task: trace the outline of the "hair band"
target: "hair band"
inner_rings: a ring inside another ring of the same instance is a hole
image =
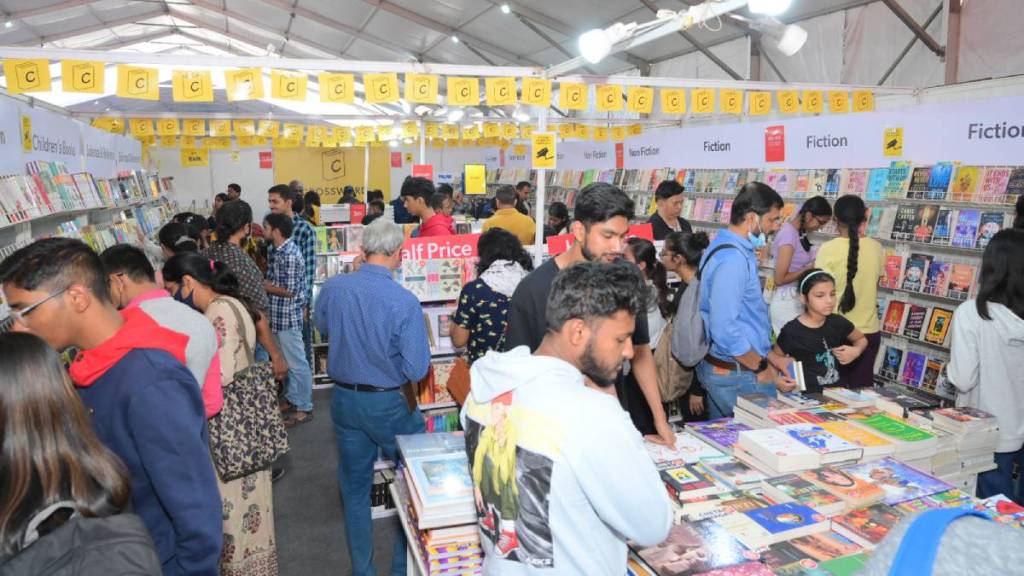
[[[210,260],[210,270],[215,272],[215,262],[214,260]]]
[[[834,277],[830,274],[824,270],[815,270],[807,275],[800,283],[798,291],[802,293],[804,284],[812,277],[819,274],[824,274],[828,276],[834,282]]]
[[[186,235],[184,235],[180,237],[175,241],[174,245],[177,246],[186,242],[191,241],[191,238]]]

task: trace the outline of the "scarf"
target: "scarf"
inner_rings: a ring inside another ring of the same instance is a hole
[[[519,263],[507,260],[500,259],[495,261],[480,275],[480,279],[494,291],[510,298],[521,280],[525,277],[527,273]]]
[[[91,385],[130,352],[135,349],[152,349],[167,351],[183,364],[185,363],[185,349],[189,339],[187,335],[177,333],[162,327],[140,308],[130,308],[120,312],[125,322],[117,333],[95,348],[81,352],[69,368],[69,373],[75,385],[79,387],[87,387]]]

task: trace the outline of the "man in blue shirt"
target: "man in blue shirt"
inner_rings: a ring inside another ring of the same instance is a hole
[[[276,185],[268,190],[268,204],[271,212],[288,216],[293,221],[292,241],[298,248],[303,260],[306,286],[304,299],[302,336],[307,362],[311,362],[312,354],[312,334],[311,325],[308,320],[312,301],[312,292],[316,261],[316,243],[315,232],[312,227],[301,215],[303,206],[302,187],[301,182],[293,181],[292,186]],[[268,252],[268,265],[272,265],[276,248],[271,247]]]
[[[758,392],[774,396],[776,385],[793,383],[785,374],[785,360],[772,354],[770,320],[758,274],[758,257],[755,251],[767,247],[766,235],[776,232],[780,226],[783,200],[775,190],[759,181],[743,186],[733,203],[729,227],[719,232],[705,252],[701,277],[700,310],[711,345],[709,353],[697,366],[696,371],[708,394],[709,418],[732,417],[737,396]],[[732,246],[714,252],[716,248],[724,245]]]
[[[288,404],[287,409],[295,412],[283,422],[289,428],[312,420],[313,415],[312,392],[312,373],[304,348],[302,334],[307,283],[302,256],[292,238],[294,221],[282,214],[271,213],[265,217],[263,229],[266,240],[274,245],[275,257],[270,263],[264,287],[268,294],[270,319],[271,326],[278,344],[285,356],[289,366],[285,398]]]
[[[343,501],[349,552],[354,576],[376,574],[373,564],[373,541],[370,496],[373,478],[373,464],[380,448],[393,461],[396,457],[395,435],[424,433],[426,425],[418,408],[410,408],[402,389],[424,378],[429,367],[430,350],[421,307],[417,298],[392,278],[392,273],[401,263],[401,251],[404,238],[401,228],[390,221],[379,219],[365,229],[362,249],[365,262],[356,272],[333,277],[324,284],[315,304],[314,323],[329,343],[327,373],[336,384],[331,406],[338,451],[340,491]],[[406,540],[400,531],[395,537],[392,574],[404,574],[406,570]]]

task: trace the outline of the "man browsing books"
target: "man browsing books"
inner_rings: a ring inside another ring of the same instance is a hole
[[[546,316],[547,332],[534,355],[525,345],[505,353],[491,352],[472,366],[472,388],[461,415],[480,519],[479,524],[485,556],[484,573],[621,575],[626,572],[626,539],[644,546],[660,543],[667,535],[674,514],[667,493],[630,420],[610,391],[623,362],[633,357],[631,338],[637,316],[642,316],[642,281],[636,269],[624,263],[581,262],[560,272],[551,287]]]

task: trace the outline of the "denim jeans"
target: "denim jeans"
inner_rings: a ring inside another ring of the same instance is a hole
[[[285,395],[286,399],[300,411],[309,412],[313,410],[312,397],[312,372],[304,350],[302,339],[301,330],[297,328],[274,333],[276,340],[289,366],[288,376]]]
[[[1019,504],[1024,500],[1024,447],[1014,452],[998,452],[993,455],[998,468],[978,475],[977,484],[977,496],[982,499],[1001,493]],[[1016,481],[1012,478],[1015,462],[1022,470],[1022,474]]]
[[[705,361],[701,361],[697,366],[696,372],[707,393],[708,418],[713,419],[727,417],[732,417],[737,397],[741,395],[756,393],[761,393],[774,397],[775,393],[774,383],[761,384],[757,383],[757,375],[745,370],[736,370],[722,374],[723,370],[715,367]]]
[[[335,387],[332,399],[331,408],[338,453],[338,478],[346,525],[346,535],[353,576],[374,576],[376,572],[373,563],[373,528],[370,499],[374,473],[373,467],[380,447],[388,460],[396,461],[396,435],[425,433],[425,422],[418,408],[410,412],[400,392],[359,392]],[[391,574],[395,576],[406,576],[406,539],[402,530],[398,530],[394,543]]]
[[[303,319],[302,338],[307,361],[312,366],[313,364],[312,337],[312,323],[309,317],[307,318],[304,311]]]
[[[257,342],[256,346],[254,350],[254,357],[256,362],[266,362],[270,361],[270,357],[268,352],[261,343]]]

